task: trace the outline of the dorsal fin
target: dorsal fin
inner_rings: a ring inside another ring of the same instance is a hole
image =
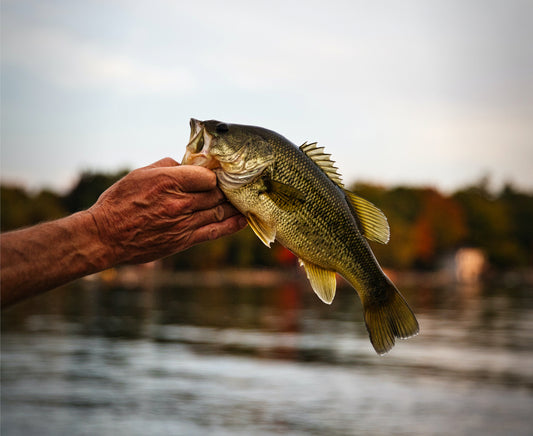
[[[388,243],[390,236],[390,228],[386,217],[382,211],[369,201],[364,199],[349,191],[345,190],[344,191],[346,198],[355,211],[356,217],[362,227],[361,231],[366,238],[370,240],[384,244]]]
[[[330,159],[331,155],[324,153],[324,147],[318,147],[316,142],[308,144],[307,142],[299,147],[301,151],[305,153],[328,177],[333,182],[343,190],[344,186],[341,177],[342,176],[338,173],[338,169],[339,168],[335,167],[335,162]]]

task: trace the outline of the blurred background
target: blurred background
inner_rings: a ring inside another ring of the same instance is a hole
[[[356,293],[341,279],[336,300],[328,307],[316,298],[292,254],[277,244],[269,251],[249,229],[156,262],[107,270],[15,306],[2,313],[1,362],[2,435],[215,434],[528,435],[533,427],[533,167],[533,4],[528,1],[352,1],[186,2],[1,0],[1,224],[2,232],[87,209],[109,185],[131,170],[168,156],[180,161],[189,137],[189,117],[258,125],[275,130],[297,144],[317,140],[334,157],[348,187],[383,209],[391,226],[391,240],[387,246],[372,245],[377,257],[410,303],[421,323],[421,335],[397,345],[386,357],[378,357],[370,347]]]

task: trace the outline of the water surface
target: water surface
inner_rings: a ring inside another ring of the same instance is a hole
[[[531,435],[533,424],[533,295],[528,287],[419,287],[402,291],[419,317],[422,334],[407,341],[400,341],[390,354],[381,358],[372,351],[362,320],[361,306],[351,288],[341,288],[331,307],[319,302],[306,283],[290,282],[283,286],[255,287],[150,286],[125,288],[78,282],[7,309],[2,316],[2,406],[1,435],[274,435]]]

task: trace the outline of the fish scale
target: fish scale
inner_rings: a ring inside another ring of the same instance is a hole
[[[276,240],[295,254],[305,269],[313,289],[324,302],[330,304],[334,298],[336,285],[335,274],[340,274],[354,287],[362,301],[365,321],[372,345],[379,354],[387,353],[395,343],[395,338],[406,338],[417,334],[419,329],[415,316],[402,296],[380,267],[366,239],[387,243],[389,236],[388,222],[382,212],[369,202],[344,189],[340,177],[328,155],[314,144],[304,144],[299,148],[278,133],[258,127],[224,123],[215,120],[203,121],[191,120],[191,138],[182,163],[202,165],[215,171],[221,189],[232,204],[245,216],[256,235],[268,246]]]

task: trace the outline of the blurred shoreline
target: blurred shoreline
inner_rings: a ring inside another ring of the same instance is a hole
[[[301,282],[308,283],[304,270],[299,268],[228,268],[180,271],[163,270],[158,262],[154,262],[143,265],[131,265],[112,268],[84,278],[83,281],[116,286],[132,287],[145,286],[169,286],[188,287],[199,285],[206,287],[245,286],[262,287],[271,287],[293,282]],[[442,287],[454,285],[472,285],[493,284],[502,285],[506,287],[521,286],[533,286],[533,271],[525,267],[525,269],[500,272],[488,272],[478,279],[472,282],[467,282],[460,280],[452,273],[446,270],[430,271],[398,271],[384,268],[385,272],[398,287],[410,287],[425,286]],[[337,283],[339,287],[350,287],[345,279],[338,275]]]

